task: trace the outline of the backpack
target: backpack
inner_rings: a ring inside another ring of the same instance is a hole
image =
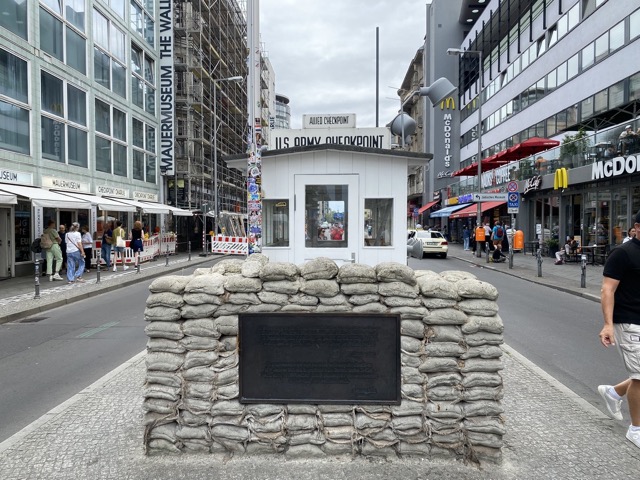
[[[496,230],[496,236],[498,237],[502,237],[504,232],[503,233],[503,228],[500,226],[498,226]]]
[[[50,249],[53,245],[53,241],[52,241],[50,233],[45,232],[41,235],[40,240],[40,247],[43,249]]]
[[[33,253],[41,253],[42,251],[41,244],[41,240],[39,237],[32,242],[30,249]]]

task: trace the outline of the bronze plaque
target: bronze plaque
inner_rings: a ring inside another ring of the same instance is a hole
[[[239,390],[241,403],[325,403],[348,404],[400,404],[400,315],[380,314],[313,313],[240,313],[239,318]]]

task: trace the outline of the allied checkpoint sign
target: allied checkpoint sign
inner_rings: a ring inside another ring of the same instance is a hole
[[[401,389],[400,314],[299,313],[239,313],[239,385],[240,403],[385,404],[401,404]]]

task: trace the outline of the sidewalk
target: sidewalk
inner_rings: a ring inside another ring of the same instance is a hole
[[[190,261],[188,253],[178,253],[167,257],[161,256],[157,260],[141,264],[140,273],[136,273],[136,269],[131,267],[125,272],[120,265],[117,272],[101,270],[100,275],[100,283],[97,283],[97,269],[83,275],[84,283],[68,285],[65,273],[60,274],[64,280],[50,282],[47,276],[39,276],[40,288],[40,298],[35,300],[35,275],[12,278],[0,281],[0,324],[13,321],[109,291],[125,287],[146,279],[182,271],[183,269],[204,264],[211,266],[213,262],[225,257],[221,255],[200,256],[196,253],[192,253]]]
[[[105,479],[203,479],[216,478],[241,479],[381,479],[560,479],[637,478],[640,467],[640,450],[624,438],[626,426],[609,418],[513,350],[505,346],[503,378],[506,434],[501,465],[486,464],[482,468],[449,461],[410,459],[287,459],[264,456],[225,458],[213,455],[194,455],[145,457],[142,446],[142,387],[145,375],[144,351],[0,445],[0,476],[3,480],[100,478]],[[580,267],[575,265],[554,266],[552,259],[543,259],[543,278],[537,277],[536,257],[517,254],[512,271],[507,264],[481,264],[505,273],[597,300],[602,267],[588,266],[587,289],[580,289]],[[471,262],[484,262],[454,244],[449,255]]]

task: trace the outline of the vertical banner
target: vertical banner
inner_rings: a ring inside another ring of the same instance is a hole
[[[173,0],[159,0],[159,49],[160,57],[159,61],[160,75],[160,169],[161,175],[173,176],[175,172],[174,145],[175,106],[174,97],[174,63],[173,52],[174,48],[173,33]]]
[[[262,130],[260,100],[260,67],[261,57],[259,43],[259,0],[248,0],[247,11],[248,48],[249,52],[248,63],[248,136],[247,140],[248,150],[247,178],[248,254],[261,252],[262,244],[262,215],[261,162]]]

